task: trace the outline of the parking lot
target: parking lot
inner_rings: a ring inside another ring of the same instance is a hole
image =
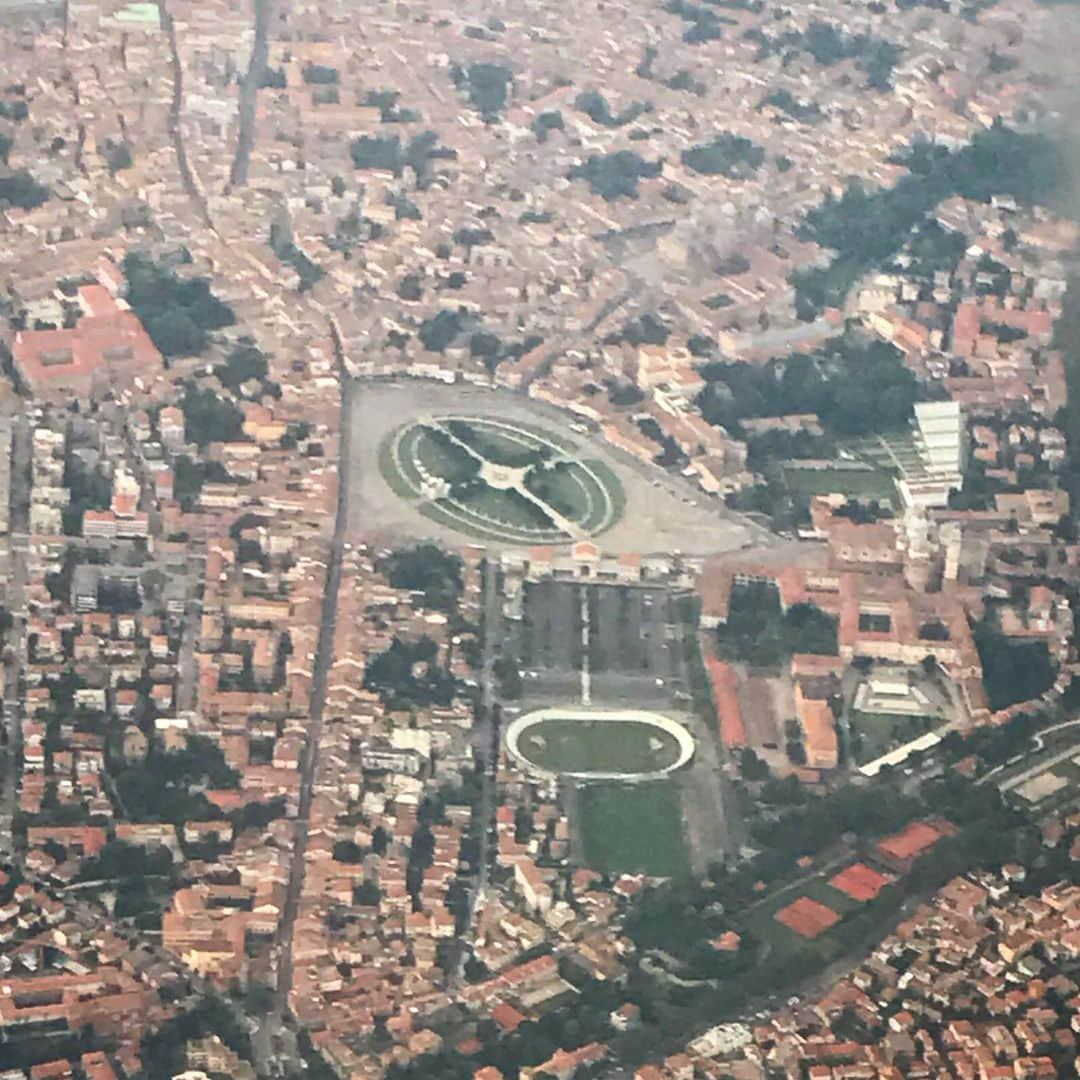
[[[523,620],[510,629],[505,648],[518,658],[524,677],[524,699],[529,708],[547,703],[580,701],[583,652],[583,600],[588,609],[588,652],[592,704],[671,708],[683,686],[679,635],[674,604],[668,589],[547,581],[527,584]]]
[[[525,616],[519,628],[519,642],[515,651],[524,669],[539,671],[579,671],[581,664],[581,604],[580,593],[575,585],[550,581],[526,584]]]

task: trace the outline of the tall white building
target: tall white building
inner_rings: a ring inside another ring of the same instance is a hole
[[[954,401],[939,402],[919,403],[915,405],[915,442],[923,468],[922,476],[905,476],[897,483],[905,506],[927,508],[947,506],[949,493],[961,486],[965,451],[965,426],[961,405]]]

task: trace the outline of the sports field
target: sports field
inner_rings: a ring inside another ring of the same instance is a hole
[[[838,465],[822,469],[815,469],[789,465],[784,467],[784,476],[789,489],[805,498],[832,493],[842,494],[851,499],[865,501],[875,500],[884,505],[893,505],[897,500],[894,475],[883,468],[871,468],[845,467]]]
[[[652,779],[686,765],[692,759],[695,747],[694,738],[682,723],[665,715],[638,709],[609,709],[569,706],[540,709],[518,717],[505,729],[506,750],[527,770],[559,777],[589,780]]]
[[[579,829],[585,863],[596,871],[611,873],[641,873],[662,877],[683,877],[690,873],[689,857],[683,833],[680,790],[673,780],[661,780],[642,784],[604,783],[588,783],[578,790]]]

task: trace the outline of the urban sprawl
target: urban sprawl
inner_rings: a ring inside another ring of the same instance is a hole
[[[1075,1076],[1080,1032],[1080,703],[1074,611],[1080,589],[1080,317],[1077,313],[1073,8],[1034,0],[501,0],[287,3],[282,0],[0,0],[0,1080],[147,1077],[732,1080],[1011,1079]]]

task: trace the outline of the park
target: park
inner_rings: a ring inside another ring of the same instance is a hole
[[[612,471],[601,462],[577,457],[573,444],[544,429],[520,422],[479,415],[442,415],[411,421],[387,435],[378,460],[387,483],[403,497],[413,500],[422,514],[477,538],[529,544],[562,543],[599,535],[618,521],[625,501],[621,485]]]

